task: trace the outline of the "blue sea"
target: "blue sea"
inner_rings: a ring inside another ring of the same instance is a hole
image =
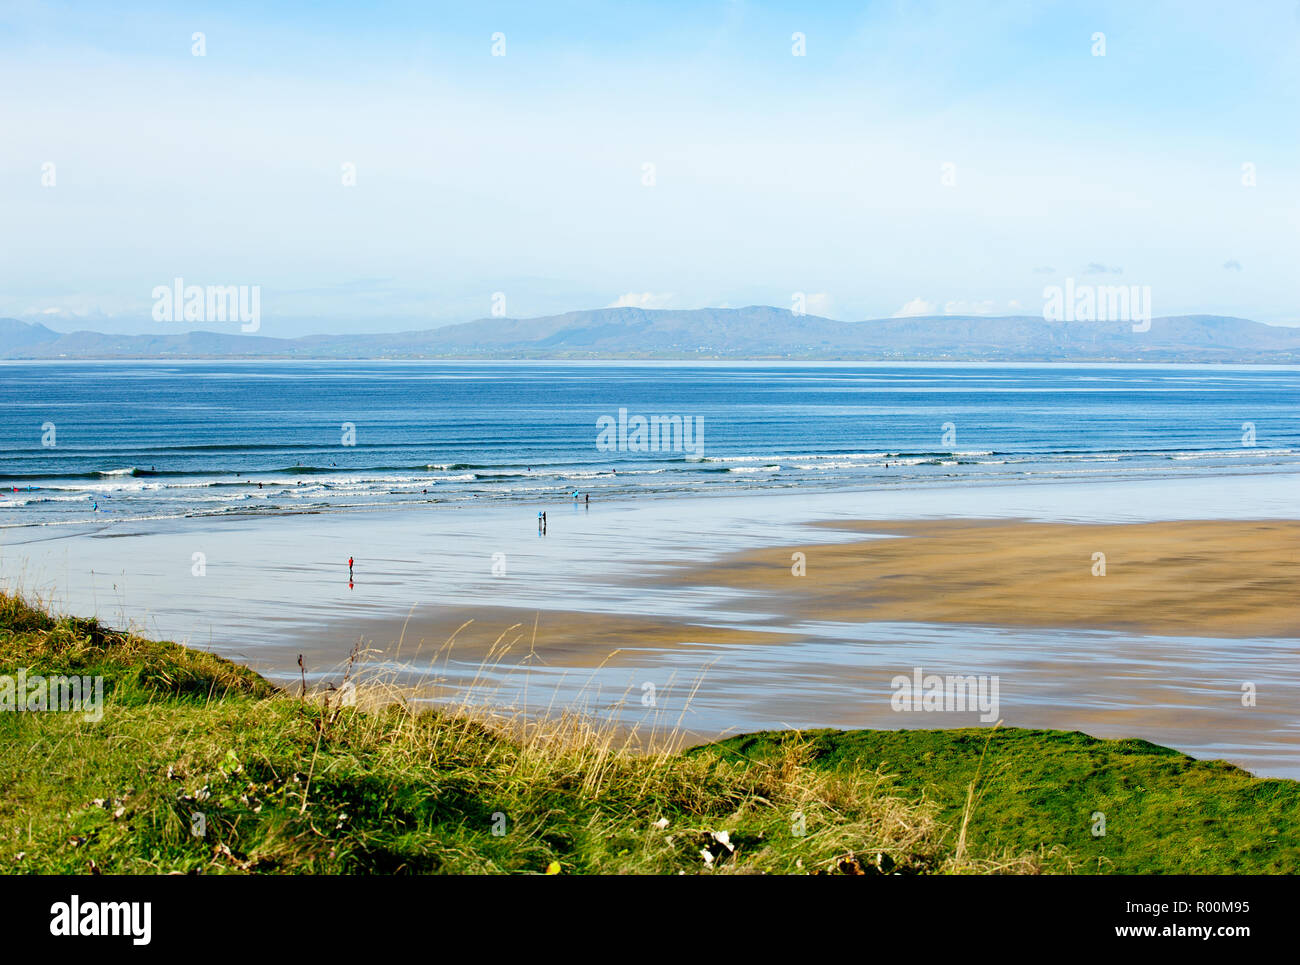
[[[102,520],[346,510],[390,505],[484,501],[546,502],[573,496],[603,500],[699,493],[932,486],[944,484],[1288,472],[1300,465],[1300,367],[967,364],[539,362],[121,362],[0,362],[0,526],[44,525]],[[699,430],[687,440],[666,422],[657,449],[637,443],[635,418],[675,420]],[[620,427],[600,444],[601,418]]]

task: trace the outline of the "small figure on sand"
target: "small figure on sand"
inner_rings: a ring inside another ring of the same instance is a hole
[[[349,574],[349,580],[351,584],[353,578],[353,574],[354,560],[350,555],[348,562]]]
[[[589,492],[585,494],[585,503],[588,507],[590,503],[590,496]]]

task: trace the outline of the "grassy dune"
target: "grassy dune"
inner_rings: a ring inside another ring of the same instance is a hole
[[[892,775],[895,794],[936,804],[938,821],[959,828],[967,814],[966,837],[989,848],[1023,849],[1041,854],[1043,871],[1146,874],[1259,874],[1300,872],[1300,781],[1258,778],[1225,762],[1195,760],[1180,752],[1141,740],[1099,740],[1080,732],[1010,729],[910,730],[769,732],[734,738],[709,750],[729,749],[746,760],[779,758],[787,742],[797,742],[810,765],[837,774],[871,768]],[[1092,833],[1101,827],[1096,815],[1104,815],[1104,836]]]
[[[0,595],[0,673],[103,675],[106,707],[98,723],[78,713],[0,713],[0,870],[13,873],[557,873],[937,873],[1069,871],[1296,871],[1300,783],[1258,780],[1228,765],[1200,762],[1141,741],[1105,742],[1074,734],[1039,731],[786,732],[752,735],[675,754],[637,752],[611,729],[574,716],[529,726],[465,709],[415,714],[399,704],[372,711],[340,706],[330,695],[303,700],[278,689],[251,671],[206,653],[108,630],[93,621],[56,619],[10,595]],[[1107,836],[1092,837],[1090,814],[1107,813]]]

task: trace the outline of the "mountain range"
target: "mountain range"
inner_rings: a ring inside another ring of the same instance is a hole
[[[390,359],[705,359],[1206,362],[1275,363],[1300,362],[1300,328],[1276,327],[1230,316],[1192,315],[1153,318],[1148,331],[1136,331],[1130,322],[1047,321],[1037,316],[921,316],[845,322],[764,306],[733,309],[657,310],[630,308],[604,308],[529,319],[488,318],[434,329],[385,334],[323,335],[283,338],[232,332],[196,331],[133,335],[81,331],[58,333],[40,324],[0,318],[0,359],[159,359],[212,358]]]

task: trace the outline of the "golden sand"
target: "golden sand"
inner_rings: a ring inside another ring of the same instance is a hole
[[[1300,637],[1297,588],[1300,583],[1300,521],[1196,521],[1101,525],[984,521],[898,523],[855,522],[831,524],[856,531],[895,534],[895,538],[777,548],[741,554],[704,571],[682,574],[682,579],[761,592],[765,605],[792,614],[841,621],[909,621],[1007,626],[1106,629],[1163,635]],[[805,553],[806,576],[792,575],[793,553]]]
[[[1296,591],[1300,570],[1300,521],[1201,521],[1098,525],[963,520],[910,522],[859,521],[819,525],[890,537],[776,547],[729,556],[707,566],[686,566],[657,578],[681,587],[724,587],[750,594],[749,612],[776,627],[802,620],[921,622],[1013,627],[1106,629],[1158,635],[1237,637],[1300,637],[1300,612]],[[447,657],[470,662],[528,660],[579,668],[623,660],[638,650],[661,650],[685,642],[782,644],[790,634],[709,626],[634,611],[621,615],[499,607],[424,607],[406,616],[350,621],[324,628],[323,648],[342,657],[359,638],[403,662]],[[795,553],[804,553],[805,576],[793,575]],[[638,599],[637,586],[628,585],[628,601]]]

